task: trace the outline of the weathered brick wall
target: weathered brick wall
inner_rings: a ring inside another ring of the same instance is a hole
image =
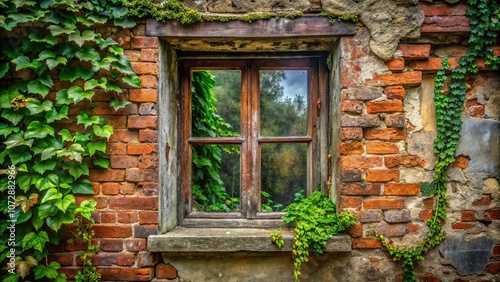
[[[435,135],[432,106],[433,76],[440,66],[442,57],[449,57],[452,66],[456,65],[459,57],[465,54],[468,26],[465,14],[467,8],[464,4],[451,5],[438,2],[421,4],[425,17],[421,38],[415,39],[403,39],[393,59],[384,63],[373,55],[368,47],[369,33],[365,28],[360,28],[357,36],[342,38],[342,84],[340,164],[341,168],[340,208],[356,212],[359,222],[349,230],[354,245],[352,254],[320,262],[329,265],[327,271],[336,271],[335,277],[348,277],[352,280],[367,278],[394,281],[401,280],[401,269],[380,249],[381,244],[368,233],[373,228],[386,235],[396,243],[409,244],[423,238],[427,229],[424,221],[432,216],[433,198],[420,196],[419,182],[432,180],[432,139]],[[105,36],[112,36],[123,47],[142,83],[142,89],[127,89],[123,96],[133,102],[124,109],[114,112],[104,103],[111,98],[107,93],[98,93],[94,100],[96,106],[91,112],[104,115],[116,131],[109,140],[107,153],[111,156],[111,168],[107,170],[92,169],[89,178],[93,184],[98,211],[94,213],[96,237],[95,241],[101,249],[94,262],[105,281],[149,281],[155,277],[159,279],[177,279],[177,272],[175,268],[160,261],[160,254],[147,252],[147,235],[158,233],[158,149],[157,111],[159,70],[158,51],[158,38],[145,37],[145,23],[141,22],[130,31],[106,27],[96,27]],[[460,277],[453,266],[447,263],[436,248],[417,269],[423,281],[490,281],[498,278],[500,267],[500,237],[496,235],[500,221],[498,175],[481,172],[484,177],[478,184],[472,180],[478,177],[469,167],[475,156],[459,155],[451,172],[449,219],[444,228],[449,235],[467,234],[471,239],[485,235],[495,239],[497,244],[482,276],[471,275]],[[481,63],[481,74],[469,78],[465,115],[475,119],[498,122],[500,117],[498,109],[499,93],[496,87],[500,85],[498,73],[490,72]],[[82,263],[76,252],[84,246],[61,245],[52,250],[50,258],[59,262],[69,278],[74,277]],[[311,1],[316,10],[320,1]],[[89,197],[78,197],[79,202]],[[191,269],[202,273],[204,269]]]

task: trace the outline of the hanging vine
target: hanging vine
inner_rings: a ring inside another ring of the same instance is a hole
[[[89,174],[89,166],[104,168],[109,167],[109,157],[105,154],[107,141],[114,130],[102,117],[91,114],[93,97],[97,91],[111,92],[115,98],[109,104],[116,110],[130,102],[118,99],[124,85],[139,87],[140,82],[122,48],[111,38],[105,38],[95,31],[95,26],[109,24],[126,28],[136,25],[127,16],[128,11],[121,0],[95,0],[83,1],[61,0],[25,1],[17,0],[0,0],[0,31],[3,36],[0,55],[0,158],[1,167],[0,174],[0,216],[2,220],[0,226],[0,262],[7,258],[7,276],[1,281],[8,282],[21,280],[66,281],[65,275],[57,273],[60,266],[57,262],[48,262],[48,246],[60,244],[62,227],[76,222],[79,237],[92,238],[91,225],[94,221],[90,213],[95,210],[95,201],[87,200],[78,204],[74,195],[81,194],[94,195],[91,182],[83,177]],[[81,281],[97,281],[99,276],[95,269],[86,263],[78,277]],[[77,132],[71,132],[61,123],[71,118],[81,129]],[[88,241],[89,245],[85,253],[90,258],[97,249]],[[69,117],[69,110],[77,105],[81,109],[75,117]],[[27,33],[16,37],[20,30]]]
[[[437,134],[434,144],[434,153],[436,154],[435,175],[432,183],[422,183],[421,190],[424,195],[435,195],[436,203],[433,212],[434,216],[427,221],[429,231],[426,237],[415,247],[398,247],[387,241],[382,234],[376,232],[376,237],[381,241],[384,248],[392,255],[394,260],[403,260],[404,281],[417,281],[415,269],[415,263],[419,260],[423,260],[426,252],[433,247],[440,244],[447,235],[441,228],[447,218],[446,210],[448,202],[446,198],[447,184],[447,178],[446,174],[449,167],[454,161],[462,124],[462,111],[465,97],[466,87],[465,79],[467,74],[478,72],[477,58],[485,58],[485,64],[490,69],[495,70],[500,68],[500,57],[493,55],[493,47],[496,42],[500,28],[500,5],[497,1],[479,0],[468,0],[469,8],[467,12],[470,24],[469,46],[465,57],[460,58],[459,65],[451,71],[450,93],[446,95],[442,92],[446,77],[445,73],[449,66],[448,60],[444,58],[442,62],[442,68],[436,73],[434,96],[435,101]]]

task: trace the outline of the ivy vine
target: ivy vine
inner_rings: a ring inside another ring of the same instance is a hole
[[[122,0],[90,0],[86,1],[56,0],[27,1],[21,0],[0,0],[0,32],[12,35],[2,40],[0,59],[0,160],[2,166],[0,173],[0,216],[2,220],[0,226],[0,233],[10,235],[0,237],[0,262],[9,257],[8,274],[3,280],[7,282],[30,279],[52,281],[66,281],[65,275],[57,273],[60,266],[57,262],[47,263],[48,246],[60,244],[62,227],[77,222],[78,235],[88,238],[92,236],[91,226],[93,222],[91,212],[95,210],[95,200],[86,200],[77,205],[75,194],[94,194],[91,182],[83,176],[89,175],[89,167],[104,168],[109,167],[109,159],[106,153],[106,141],[114,131],[103,117],[91,114],[93,107],[92,98],[99,91],[109,92],[114,97],[109,104],[116,110],[130,102],[118,99],[123,86],[140,87],[140,82],[122,48],[111,38],[105,38],[94,30],[94,26],[109,24],[126,28],[133,27],[136,23],[129,19]],[[98,277],[95,269],[86,264],[80,277]],[[64,119],[79,126],[78,132],[71,132],[66,128]],[[70,109],[76,106],[81,109],[74,118],[69,116]],[[96,251],[96,247],[88,244],[87,255]],[[26,31],[27,35],[15,36],[20,31]]]
[[[322,254],[328,240],[334,235],[345,230],[356,223],[356,217],[350,212],[344,212],[337,214],[336,209],[336,205],[326,196],[320,191],[315,190],[309,197],[304,197],[302,193],[297,193],[295,201],[285,208],[286,213],[283,217],[284,222],[284,226],[270,234],[272,241],[281,249],[284,245],[284,241],[282,238],[282,231],[284,227],[291,224],[295,224],[292,250],[292,254],[294,261],[294,273],[295,281],[299,281],[301,265],[309,260],[309,250],[311,249],[318,254]]]
[[[429,231],[426,237],[417,245],[413,247],[399,247],[387,242],[382,234],[376,232],[376,237],[381,241],[384,248],[392,255],[394,260],[403,260],[404,281],[417,281],[415,265],[418,260],[423,260],[426,252],[443,241],[447,234],[441,229],[447,217],[446,211],[448,202],[446,198],[447,184],[447,170],[454,161],[462,124],[461,114],[464,104],[466,88],[465,78],[469,74],[478,72],[477,59],[485,57],[485,65],[492,70],[500,69],[500,58],[493,55],[493,48],[496,42],[500,28],[500,5],[497,1],[479,0],[468,0],[469,8],[467,12],[470,24],[469,46],[466,55],[460,58],[458,66],[451,71],[450,94],[443,94],[443,86],[447,78],[445,73],[449,66],[447,58],[443,59],[441,69],[436,73],[434,95],[436,115],[437,136],[434,143],[434,153],[436,154],[435,175],[432,183],[422,183],[421,190],[424,195],[435,195],[436,203],[433,212],[434,216],[427,221]]]

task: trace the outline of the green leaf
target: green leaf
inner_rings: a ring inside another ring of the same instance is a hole
[[[131,75],[127,75],[122,78],[124,82],[133,87],[139,88],[141,86],[141,82],[140,78],[136,75],[134,74],[129,74]]]
[[[62,199],[57,199],[54,203],[54,204],[57,208],[63,212],[67,212],[66,211],[70,206],[71,205],[76,203],[75,197],[73,195],[69,194]]]
[[[0,63],[0,78],[4,77],[7,72],[8,72],[9,68],[9,63]]]
[[[14,110],[12,109],[3,109],[2,112],[1,116],[13,124],[16,125],[25,117],[26,113],[25,109]]]
[[[103,125],[105,126],[101,127],[97,125],[93,125],[93,129],[94,133],[96,136],[103,137],[109,139],[113,132],[113,130],[112,126],[108,125]]]
[[[73,138],[75,142],[85,142],[91,140],[91,133],[89,132],[86,133],[76,132]]]
[[[100,157],[94,157],[92,160],[94,165],[96,165],[102,168],[109,168],[110,162],[109,158],[105,157],[98,156]]]
[[[40,52],[39,57],[38,57],[40,61],[43,60],[45,60],[49,58],[54,58],[52,59],[56,58],[55,52],[54,54],[52,51],[48,50],[42,50],[44,51]]]
[[[119,93],[123,92],[123,90],[118,86],[119,85],[113,82],[108,82],[107,87],[106,85],[107,90],[111,90],[116,92]]]
[[[58,231],[62,225],[63,224],[70,224],[74,222],[75,220],[75,213],[70,209],[64,213],[60,212],[54,216],[48,217],[46,220],[47,226],[48,226],[55,231]]]
[[[38,209],[38,216],[43,219],[47,218],[47,217],[56,215],[58,211],[58,209],[51,203],[43,203],[45,204],[41,204]]]
[[[72,142],[73,140],[73,138],[69,130],[68,129],[64,129],[60,131],[59,130],[58,135],[60,135],[61,136],[63,141],[66,142]]]
[[[99,41],[99,45],[100,49],[104,49],[109,46],[116,45],[118,45],[118,43],[114,40],[112,38],[108,37],[107,39],[103,40],[100,42]]]
[[[73,41],[79,46],[81,47],[84,43],[86,41],[93,41],[96,35],[92,30],[84,30],[80,36],[80,32],[77,30],[75,30],[74,33],[73,33],[68,36],[68,40]]]
[[[51,101],[47,100],[43,102],[43,104],[40,103],[40,101],[35,99],[28,102],[28,103],[26,106],[32,115],[34,115],[44,111],[50,111],[52,108],[53,110],[53,105]]]
[[[89,151],[89,155],[91,156],[95,154],[96,151],[100,151],[104,153],[106,150],[106,142],[103,140],[99,140],[95,142],[88,142],[86,145]]]
[[[25,137],[26,139],[33,138],[43,138],[47,136],[47,135],[54,136],[54,129],[50,126],[46,124],[42,124],[42,123],[38,121],[34,121],[29,124],[25,133]]]
[[[77,16],[77,21],[88,27],[92,26],[94,23],[94,22],[90,20],[85,17]]]
[[[9,137],[2,143],[6,145],[6,149],[10,149],[19,146],[26,146],[31,147],[33,142],[33,139],[27,140],[24,139],[20,133],[16,133],[9,136]]]
[[[36,80],[31,80],[28,84],[28,89],[29,93],[39,94],[43,97],[45,97],[49,92],[49,88],[42,83],[41,82],[39,79],[34,79]]]
[[[70,105],[74,103],[73,100],[68,97],[68,90],[66,89],[61,89],[63,90],[59,90],[56,94],[56,105]]]
[[[106,89],[106,87],[107,79],[104,77],[98,80],[96,79],[92,79],[85,82],[84,89],[86,90],[90,90],[95,88],[98,87],[105,89]]]
[[[85,151],[83,147],[79,144],[72,144],[69,149],[68,151],[69,153],[68,157],[73,160],[75,160],[81,162],[82,160],[82,153],[86,152]]]
[[[123,108],[127,105],[131,103],[131,102],[126,100],[120,101],[116,100],[118,99],[114,99],[110,101],[110,106],[112,106],[115,111],[119,110],[119,109]]]
[[[16,71],[18,71],[25,68],[36,68],[36,66],[35,65],[31,63],[30,59],[26,56],[18,56],[17,58],[12,60],[11,62],[16,65]]]
[[[49,148],[44,149],[41,154],[41,159],[42,161],[45,160],[52,158],[55,154],[56,156],[57,149],[53,147],[49,147]]]
[[[35,184],[36,187],[40,190],[44,190],[56,187],[59,183],[59,180],[57,175],[52,173],[45,177],[43,177],[37,180]]]
[[[437,188],[438,188],[435,182],[427,183],[429,182],[422,182],[420,185],[420,187],[421,191],[424,196],[430,196],[437,193],[438,192]]]
[[[6,137],[13,133],[17,133],[19,131],[19,127],[13,127],[6,125],[8,124],[2,123],[0,125],[0,135]]]
[[[124,53],[124,52],[123,48],[122,48],[118,46],[110,46],[109,49],[110,52],[115,55],[123,55]],[[118,60],[118,57],[117,58]]]
[[[59,274],[57,270],[60,268],[60,264],[56,262],[52,261],[47,268],[45,265],[41,264],[37,266],[34,268],[35,278],[37,280],[41,280],[41,279],[46,277],[47,278],[52,279],[56,278]]]
[[[22,245],[23,249],[28,249],[33,248],[38,251],[42,252],[45,246],[45,243],[49,241],[48,234],[44,231],[40,231],[37,235],[34,231],[29,233],[25,236],[24,237],[22,241]]]
[[[92,222],[94,221],[91,215],[92,212],[95,211],[96,207],[97,204],[95,200],[83,200],[80,205],[76,210],[75,212],[81,214],[81,216]]]
[[[63,27],[56,25],[51,25],[47,27],[50,31],[53,36],[57,36],[63,34],[71,35],[72,34],[76,32],[77,30],[75,26],[67,26]]]
[[[135,73],[132,68],[129,60],[126,56],[122,55],[119,55],[118,57],[118,61],[111,64],[112,68],[117,70],[125,74],[135,74]]]
[[[73,176],[74,179],[76,179],[80,178],[81,175],[89,175],[89,171],[88,167],[85,163],[67,162],[63,165],[64,170],[65,169],[67,169],[71,176]]]
[[[50,70],[51,70],[58,66],[59,64],[66,65],[67,61],[67,59],[65,57],[59,56],[57,58],[53,59],[50,58],[46,60],[46,63]]]
[[[83,124],[85,128],[97,124],[99,124],[100,120],[98,116],[90,116],[90,113],[87,111],[83,111],[78,114],[77,117],[77,124]]]
[[[59,112],[54,108],[47,112],[45,116],[47,123],[52,123],[55,121],[57,121],[66,118],[67,120],[68,116],[68,113],[69,107],[65,105],[60,108]]]
[[[116,26],[120,26],[126,28],[131,28],[135,26],[136,25],[135,21],[131,20],[127,17],[123,17],[123,18],[116,19],[113,21]]]
[[[56,188],[49,188],[46,192],[41,201],[41,205],[42,204],[48,201],[56,199],[61,199],[63,195],[62,194],[61,192],[60,194]]]
[[[77,86],[72,86],[68,91],[68,98],[72,99],[75,104],[79,102],[85,100],[83,99],[88,99],[90,102],[94,94],[94,92],[90,90],[88,91],[84,91],[81,87]]]
[[[99,53],[92,47],[88,46],[86,46],[84,47],[75,53],[76,57],[83,61],[99,61],[100,59]]]
[[[33,166],[33,170],[34,170],[39,173],[42,174],[46,171],[52,171],[55,167],[57,163],[55,160],[43,161],[35,160],[35,164]]]
[[[75,182],[72,186],[72,192],[75,194],[84,194],[93,195],[94,193],[94,191],[91,182],[87,179],[79,179],[79,180]]]
[[[56,45],[58,43],[58,39],[54,36],[51,34],[49,34],[44,37],[42,37],[42,35],[38,33],[31,33],[29,36],[30,40],[33,42],[47,43],[48,44],[52,46]],[[42,60],[41,58],[40,60]]]
[[[36,181],[36,176],[28,173],[21,172],[17,175],[16,179],[18,186],[18,187],[26,193],[34,182]]]

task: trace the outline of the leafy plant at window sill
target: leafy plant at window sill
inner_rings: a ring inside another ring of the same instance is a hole
[[[500,57],[493,55],[493,47],[496,43],[500,26],[500,5],[497,1],[481,0],[468,0],[469,7],[467,11],[470,24],[470,30],[469,45],[466,56],[460,58],[459,65],[451,71],[450,91],[448,95],[443,94],[443,87],[446,79],[445,72],[449,67],[448,59],[444,58],[442,62],[442,67],[437,73],[435,79],[435,97],[437,136],[434,143],[434,152],[437,157],[435,167],[435,175],[433,183],[422,183],[421,190],[424,195],[435,195],[437,199],[433,212],[434,216],[427,221],[429,231],[426,237],[416,247],[399,247],[387,242],[382,234],[376,233],[376,237],[381,241],[383,246],[393,256],[394,260],[403,260],[404,282],[417,281],[415,269],[416,261],[424,259],[423,255],[433,247],[438,245],[445,239],[446,235],[442,228],[447,216],[446,210],[448,202],[446,198],[447,182],[446,174],[449,167],[454,161],[462,124],[462,111],[465,97],[466,87],[465,79],[468,74],[473,74],[478,72],[477,58],[485,58],[485,65],[491,70],[500,70]]]
[[[309,257],[309,250],[312,248],[317,254],[321,254],[326,246],[327,241],[333,236],[355,224],[357,218],[350,212],[343,212],[339,214],[336,213],[336,207],[334,203],[320,191],[315,191],[308,197],[304,198],[301,194],[297,197],[295,202],[289,205],[286,209],[287,214],[283,216],[285,225],[278,230],[271,233],[272,242],[276,244],[281,249],[284,244],[282,237],[282,229],[286,226],[295,223],[292,255],[294,259],[294,276],[296,281],[299,281],[300,274],[300,269],[303,262],[307,262]]]
[[[116,98],[123,91],[119,85],[140,86],[140,81],[132,69],[128,58],[123,55],[123,49],[111,38],[106,39],[94,31],[95,25],[103,25],[111,20],[116,26],[131,27],[136,24],[127,18],[127,9],[123,7],[121,1],[99,1],[95,0],[79,2],[66,0],[24,1],[0,0],[0,27],[5,35],[17,28],[26,30],[28,36],[4,38],[0,57],[0,78],[2,82],[0,89],[0,162],[2,166],[12,168],[13,175],[0,170],[1,218],[16,219],[15,242],[17,275],[14,270],[2,281],[15,281],[29,279],[57,281],[66,281],[65,275],[56,273],[60,266],[57,262],[47,263],[48,244],[60,244],[61,227],[77,222],[77,229],[85,226],[77,219],[83,217],[91,220],[90,214],[95,208],[95,201],[84,201],[78,206],[75,198],[76,194],[94,194],[91,182],[82,177],[89,174],[89,164],[103,168],[109,167],[109,160],[105,153],[107,140],[114,131],[104,118],[91,114],[92,99],[96,91],[113,91]],[[67,119],[70,108],[76,106],[86,108],[77,114],[76,123],[85,129],[72,134],[68,129],[57,129],[65,126],[62,120]],[[5,236],[0,239],[0,262],[11,254],[7,244],[9,238]],[[113,99],[110,104],[115,110],[125,106],[129,102]],[[5,219],[0,226],[0,231],[3,235],[8,227]],[[14,182],[15,189],[7,191],[9,180]],[[67,83],[71,85],[64,89],[59,85]],[[86,230],[82,234],[92,235],[91,230]],[[94,268],[87,271],[96,273]],[[95,247],[89,245],[90,252]]]

